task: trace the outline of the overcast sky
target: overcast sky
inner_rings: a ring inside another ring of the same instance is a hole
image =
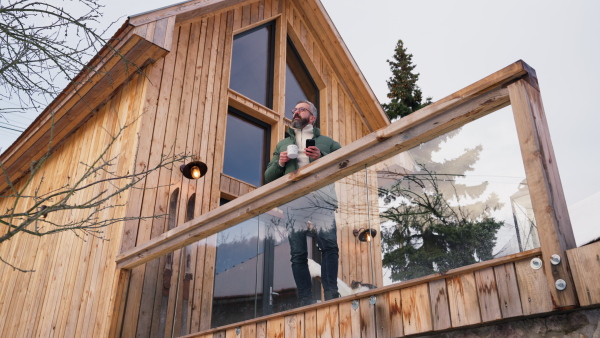
[[[576,234],[578,241],[600,235],[600,222],[586,205],[597,208],[600,203],[600,160],[596,128],[600,125],[600,114],[594,100],[600,91],[600,21],[597,17],[600,12],[600,1],[588,0],[559,1],[555,0],[450,1],[350,0],[321,0],[375,94],[382,101],[386,100],[387,89],[386,81],[391,74],[386,59],[391,58],[397,40],[402,39],[420,73],[419,85],[425,96],[430,96],[436,101],[520,59],[532,66],[537,72],[552,139],[567,201],[571,210]],[[107,24],[121,16],[131,15],[166,6],[181,1],[131,0],[106,0],[105,17]],[[12,141],[9,135],[0,132],[0,148],[5,149]],[[124,18],[114,26],[114,30],[121,26]]]

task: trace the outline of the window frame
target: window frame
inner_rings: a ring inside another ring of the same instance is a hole
[[[238,92],[231,88],[231,70],[233,67],[233,57],[235,40],[237,39],[253,33],[263,28],[270,26],[272,29],[268,40],[269,50],[269,56],[267,71],[267,82],[266,105],[256,102],[269,109],[274,109],[274,89],[276,81],[275,76],[275,56],[279,47],[276,42],[277,42],[278,27],[277,20],[270,20],[255,27],[252,27],[241,32],[234,32],[232,41],[231,54],[231,61],[229,77],[229,83],[228,85],[229,89],[233,91],[249,98],[255,101],[254,99],[247,96],[247,94]]]
[[[228,118],[230,114],[240,119],[251,124],[260,128],[264,129],[263,146],[263,159],[262,163],[263,167],[261,171],[260,186],[255,186],[256,188],[264,185],[265,183],[264,172],[270,160],[270,148],[272,128],[271,124],[270,124],[244,112],[228,104],[227,113]],[[246,183],[250,185],[254,186],[253,184],[237,177],[229,175],[225,173],[225,145],[224,147],[223,158],[222,173],[235,179]],[[224,139],[226,145],[227,139],[227,132]]]

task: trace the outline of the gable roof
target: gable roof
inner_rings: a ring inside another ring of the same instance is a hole
[[[175,24],[224,10],[236,4],[255,2],[257,0],[194,0],[176,4],[129,17],[109,41],[90,61],[85,67],[14,142],[0,156],[0,160],[11,182],[15,182],[28,173],[32,162],[40,159],[48,150],[52,152],[56,149],[114,95],[117,89],[138,70],[163,57],[170,51]],[[337,70],[366,125],[372,130],[380,129],[390,123],[362,74],[324,8],[319,0],[293,0],[304,16],[309,17],[320,43],[327,47],[333,67]],[[4,191],[9,185],[5,175],[0,182],[0,191]]]

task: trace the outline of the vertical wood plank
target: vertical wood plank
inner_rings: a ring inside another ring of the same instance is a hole
[[[360,307],[359,305],[360,315],[360,333],[362,337],[373,337],[376,335],[375,320],[375,306],[370,303],[370,298],[363,298],[359,300]]]
[[[291,315],[284,317],[285,325],[285,338],[299,338],[304,337],[304,313],[297,314]]]
[[[256,332],[256,337],[259,338],[263,338],[267,337],[267,323],[268,322],[265,321],[257,323]]]
[[[433,324],[433,328],[435,331],[447,329],[451,327],[451,320],[448,299],[448,293],[445,279],[441,279],[429,283],[430,300],[431,306]]]
[[[596,242],[585,246],[567,251],[571,269],[573,273],[573,277],[579,300],[581,306],[587,306],[600,303],[600,284],[597,277],[600,276],[600,242]]]
[[[248,324],[241,327],[241,337],[244,338],[255,338],[257,334],[257,324],[255,323],[251,323],[253,324]]]
[[[494,271],[496,279],[496,283],[498,288],[499,302],[500,307],[503,318],[509,318],[522,315],[523,314],[515,270],[513,262],[494,267]]]
[[[476,284],[479,303],[479,307],[481,311],[481,318],[483,322],[498,320],[502,318],[499,302],[498,290],[493,269],[492,267],[481,270],[478,270],[474,272]]]
[[[402,305],[401,294],[400,290],[389,291],[388,296],[389,318],[390,325],[389,336],[392,337],[399,337],[404,336],[403,324],[402,319]]]
[[[567,250],[576,247],[572,229],[555,157],[540,93],[538,89],[525,80],[520,80],[508,86],[509,95],[513,111],[529,188],[542,251],[543,262],[549,262],[552,254],[557,254],[564,258]],[[569,307],[577,304],[575,291],[567,260],[563,259],[559,265],[546,264],[542,265],[546,272],[548,288],[552,296],[554,308]],[[566,281],[567,286],[565,290],[559,291],[553,285],[558,278]]]
[[[390,337],[394,336],[391,332],[392,327],[392,323],[390,303],[390,293],[386,292],[377,296],[377,301],[375,305],[376,320],[375,325],[377,332],[377,336],[386,337]]]
[[[352,319],[351,315],[352,307],[352,302],[344,302],[339,304],[338,309],[339,307],[339,329],[340,337],[349,338],[353,337],[352,330]]]
[[[404,334],[408,335],[430,331],[433,329],[431,315],[428,290],[427,284],[423,284],[407,288],[401,290],[402,318],[404,330]]]
[[[138,267],[132,270],[130,277],[129,290],[127,294],[127,303],[124,314],[122,336],[132,336],[136,334],[140,305],[147,311],[153,307],[158,265],[157,262]],[[148,93],[150,95],[160,90],[158,97],[152,142],[152,148],[162,148],[166,132],[168,109],[170,101],[170,95],[173,79],[179,35],[177,28],[174,40],[174,50],[165,57],[164,64],[160,63],[155,68],[150,68],[153,76],[150,80],[154,80]],[[152,237],[153,219],[146,219],[130,224],[126,222],[122,242],[121,251],[129,249],[148,240]],[[154,214],[155,204],[158,198],[157,189],[160,171],[154,171],[146,177],[146,189],[143,195],[141,205],[141,217],[147,217]],[[147,168],[154,167],[161,161],[162,151],[150,152]],[[159,76],[153,72],[161,72],[160,88],[158,84]],[[152,269],[148,274],[145,273],[148,266]],[[132,210],[128,212],[137,212],[136,210]],[[149,96],[147,99],[152,100]]]
[[[270,18],[273,14],[272,13],[272,0],[264,0],[264,18],[266,19]]]
[[[250,4],[242,7],[242,25],[240,26],[244,27],[250,24],[251,22],[251,6]]]
[[[258,1],[251,4],[251,24],[258,22],[259,18],[259,1]]]
[[[453,327],[458,327],[468,325],[476,324],[481,322],[481,318],[478,301],[475,279],[473,273],[465,274],[453,277],[447,278],[447,283],[449,298],[449,305]]]
[[[304,315],[305,331],[304,330],[305,337],[317,337],[317,311],[315,310],[308,310],[310,311],[305,311]]]
[[[530,265],[530,260],[523,260],[521,261],[515,262],[515,267],[520,295],[523,315],[528,315],[552,311],[553,307],[551,294],[548,285],[544,269],[533,270]]]
[[[339,328],[338,309],[337,305],[331,305],[333,306],[318,308],[316,311],[317,337],[339,337]]]
[[[278,318],[269,319],[266,326],[267,336],[269,338],[283,338],[285,335],[285,321],[283,317],[276,317]]]

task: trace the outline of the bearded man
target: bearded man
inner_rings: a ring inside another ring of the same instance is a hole
[[[312,282],[308,266],[307,234],[316,237],[318,246],[322,253],[321,276],[325,300],[335,299],[339,297],[337,281],[339,254],[336,231],[334,212],[337,207],[337,201],[333,184],[305,196],[307,200],[313,201],[312,205],[321,203],[324,207],[318,207],[316,211],[319,217],[298,222],[291,222],[292,226],[288,237],[290,242],[292,270],[297,289],[300,306],[308,305],[314,303],[312,296]],[[328,137],[321,134],[319,129],[314,126],[318,113],[316,107],[310,101],[299,101],[293,111],[293,119],[286,137],[278,143],[265,172],[265,181],[268,183],[341,148],[340,144]],[[294,160],[288,157],[287,146],[293,144],[298,145],[298,156]],[[307,213],[291,211],[288,215],[288,219],[298,220],[300,214],[304,217]],[[314,140],[314,145],[306,147],[306,139]],[[309,225],[313,229],[308,229]]]

